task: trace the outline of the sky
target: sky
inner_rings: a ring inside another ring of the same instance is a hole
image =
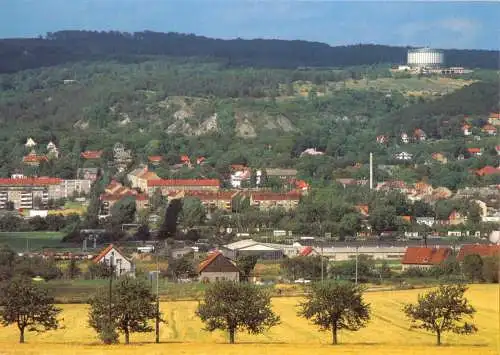
[[[116,30],[130,32],[145,30],[188,33],[218,38],[258,38],[297,39],[322,42],[332,45],[367,43],[394,45],[427,46],[438,48],[481,49],[500,49],[500,2],[495,2],[407,1],[403,2],[389,1],[354,1],[243,0],[0,0],[0,38],[15,37],[33,37],[60,30]]]

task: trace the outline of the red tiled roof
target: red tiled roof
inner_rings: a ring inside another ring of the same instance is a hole
[[[467,148],[467,151],[470,153],[477,153],[481,152],[481,148]]]
[[[474,245],[466,245],[462,246],[459,252],[457,257],[457,261],[463,261],[464,257],[468,255],[473,255],[475,254],[484,257],[493,256],[500,253],[500,245]]]
[[[81,153],[81,157],[85,159],[100,159],[102,155],[103,151],[102,150],[96,151],[92,151],[88,150],[90,151],[85,151]]]
[[[196,197],[203,201],[204,200],[232,200],[232,198],[239,192],[237,191],[220,191],[216,192],[212,191],[186,191],[185,196],[194,197]]]
[[[110,244],[97,255],[92,261],[95,263],[97,263],[107,255],[113,248],[123,257],[128,260],[120,250],[112,244]]]
[[[252,193],[251,196],[253,200],[262,201],[282,201],[299,200],[301,196],[302,195],[298,192],[280,193],[270,192],[262,192],[258,193]]]
[[[229,167],[231,167],[231,169],[236,170],[242,170],[246,169],[246,166],[242,164],[233,164]]]
[[[103,201],[117,201],[125,197],[133,197],[134,199],[141,200],[147,200],[148,196],[145,194],[139,194],[135,191],[131,190],[129,190],[122,193],[113,193],[101,194],[99,198]]]
[[[162,160],[162,156],[149,156],[148,159],[149,161],[154,162],[158,162]]]
[[[402,260],[402,264],[423,265],[438,265],[446,260],[446,259],[451,253],[451,248],[447,247],[440,248],[418,247],[408,247]]]
[[[190,160],[189,156],[185,155],[181,155],[180,159],[182,163],[183,162],[190,162]]]
[[[214,253],[209,254],[207,258],[199,264],[198,271],[200,273],[208,266],[220,255],[222,255],[223,254],[219,251],[212,252]]]
[[[110,244],[97,255],[93,260],[94,264],[95,263],[99,262],[102,258],[104,258],[106,254],[114,248],[114,245],[112,244]]]
[[[369,215],[369,206],[367,205],[356,205],[355,207],[358,211],[359,212],[364,215],[367,216]]]
[[[154,179],[152,180],[148,180],[148,187],[161,186],[216,186],[220,186],[220,179]]]
[[[48,160],[47,156],[43,155],[29,154],[28,155],[23,157],[23,162],[27,163],[30,162],[37,162],[46,161]]]
[[[299,253],[299,256],[306,256],[310,255],[313,251],[314,250],[313,247],[309,246],[305,246],[307,247],[302,248]]]
[[[498,118],[496,119],[500,118],[500,113],[490,113],[489,117],[492,118]]]
[[[496,127],[490,124],[487,124],[481,128],[483,129],[481,130],[486,131],[496,131],[497,129]]]
[[[479,176],[491,175],[496,174],[500,174],[500,169],[496,168],[492,166],[486,166],[482,168],[477,170],[476,173]]]
[[[58,178],[18,178],[14,179],[10,178],[0,178],[0,185],[15,186],[29,186],[52,185],[56,185],[60,184],[63,180]]]
[[[495,146],[496,151],[500,151],[500,145],[496,145],[498,146]]]

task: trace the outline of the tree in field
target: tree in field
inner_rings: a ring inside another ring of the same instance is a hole
[[[241,256],[237,258],[236,262],[239,269],[241,270],[242,274],[240,277],[242,281],[248,281],[249,277],[255,266],[258,260],[258,256],[248,255],[246,256]]]
[[[475,254],[465,255],[462,265],[463,272],[472,283],[475,281],[481,281],[483,278],[483,260],[479,255]]]
[[[81,270],[77,264],[76,260],[73,257],[70,261],[70,262],[66,271],[67,276],[69,279],[73,279],[77,277],[81,274]]]
[[[332,334],[332,344],[338,344],[337,333],[341,330],[356,331],[366,326],[370,318],[370,306],[363,301],[362,293],[362,289],[353,284],[348,283],[322,282],[312,284],[311,289],[307,296],[305,301],[300,304],[299,316],[309,319],[323,331],[331,330]]]
[[[117,332],[124,334],[125,338],[125,343],[129,345],[130,337],[130,333],[139,332],[152,332],[153,328],[149,325],[149,321],[156,318],[157,312],[155,303],[156,297],[145,283],[139,280],[128,277],[122,277],[113,288],[112,292],[111,309],[111,324],[109,320],[109,294],[107,290],[96,295],[89,301],[90,305],[89,316],[89,325],[97,331],[101,339],[106,343],[110,343],[117,342]]]
[[[180,216],[182,225],[187,228],[191,228],[203,224],[205,220],[206,216],[205,209],[201,202],[199,198],[187,197],[183,199],[182,208]]]
[[[229,341],[232,345],[235,340],[235,335],[238,330],[245,330],[252,334],[258,334],[263,332],[273,326],[279,324],[280,319],[271,309],[270,295],[256,286],[248,283],[238,283],[230,281],[222,281],[211,285],[206,291],[203,302],[199,304],[196,313],[205,324],[208,331],[220,330],[227,331],[229,336]]]
[[[25,330],[39,332],[43,332],[53,329],[57,329],[59,325],[57,317],[61,310],[54,306],[54,299],[48,296],[47,291],[38,287],[28,279],[16,279],[9,282],[5,287],[0,294],[0,323],[5,326],[16,324],[20,333],[19,342],[24,344],[25,338]]]
[[[476,311],[468,302],[464,295],[467,288],[465,285],[442,285],[437,289],[429,292],[423,295],[419,295],[418,300],[416,304],[406,304],[403,309],[405,313],[412,321],[412,328],[417,328],[426,330],[436,334],[437,340],[437,345],[441,345],[441,334],[445,332],[451,332],[459,334],[470,334],[477,331],[475,325],[463,320],[464,317],[471,318]]]

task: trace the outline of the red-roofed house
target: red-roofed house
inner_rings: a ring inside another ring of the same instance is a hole
[[[13,202],[15,209],[32,209],[34,206],[34,202],[37,198],[44,204],[48,202],[49,198],[49,193],[54,186],[59,185],[64,181],[58,178],[41,177],[39,178],[22,178],[0,178],[0,209],[6,208],[8,201]]]
[[[181,163],[186,165],[191,166],[191,162],[189,156],[185,155],[181,155],[180,159]]]
[[[482,155],[482,151],[481,148],[473,147],[471,148],[467,148],[468,153],[473,156],[480,156]]]
[[[497,134],[497,128],[494,126],[490,124],[487,124],[482,127],[482,132],[483,132],[489,135],[494,136]]]
[[[38,155],[35,153],[31,153],[23,157],[23,163],[32,166],[39,166],[41,162],[45,162],[49,160],[48,159],[47,156],[43,155]]]
[[[309,189],[309,185],[306,181],[302,180],[296,180],[295,183],[296,188],[302,191],[307,191]]]
[[[160,164],[163,158],[161,157],[163,156],[150,156],[149,155],[148,160],[151,164],[156,166]]]
[[[149,204],[149,197],[145,194],[139,194],[136,192],[127,188],[128,191],[124,190],[122,192],[121,188],[114,194],[103,194],[100,196],[101,206],[101,215],[106,216],[110,215],[111,209],[115,203],[126,197],[130,197],[134,199],[136,206],[136,210],[141,210],[147,208]]]
[[[100,159],[103,153],[103,151],[101,150],[97,151],[93,151],[90,150],[82,152],[80,156],[84,159],[89,160],[95,160]]]
[[[457,257],[457,261],[462,262],[465,256],[470,255],[478,255],[482,257],[486,257],[495,256],[500,254],[500,245],[490,245],[470,244],[468,245],[463,245],[460,250]]]
[[[497,126],[500,125],[500,113],[490,113],[488,121],[489,124]]]
[[[363,205],[356,205],[355,207],[358,212],[362,215],[366,217],[367,216],[369,216],[369,206],[365,204]]]
[[[376,139],[377,143],[382,144],[387,144],[388,142],[388,137],[385,135],[380,135],[376,137]]]
[[[414,131],[414,136],[417,141],[425,141],[427,139],[427,135],[426,134],[422,129],[418,128]]]
[[[202,165],[205,162],[206,158],[204,157],[198,157],[196,160],[196,164],[198,165]]]
[[[261,210],[267,210],[267,209],[280,207],[288,210],[296,208],[301,198],[301,193],[292,191],[288,193],[266,192],[251,193],[250,198],[250,204],[255,207],[259,208]]]
[[[226,280],[239,282],[240,270],[232,260],[226,257],[219,251],[215,251],[208,256],[205,260],[200,263],[198,269],[199,277],[200,281],[205,282],[212,282]]]
[[[496,151],[499,156],[500,154],[500,145],[496,145],[495,148]]]
[[[315,256],[319,255],[317,251],[311,246],[306,246],[300,250],[299,255],[300,256]]]
[[[452,253],[452,249],[448,247],[435,248],[427,247],[408,247],[403,257],[402,264],[402,271],[406,270],[410,268],[420,268],[424,269],[439,265],[445,261]]]
[[[118,277],[123,275],[132,274],[134,273],[134,267],[131,261],[119,250],[112,244],[110,244],[97,255],[92,261],[97,264],[99,263],[107,265],[112,265],[114,273]]]
[[[496,174],[500,174],[500,169],[496,168],[492,166],[486,166],[476,171],[476,175],[481,176],[487,176]]]
[[[202,191],[218,191],[220,188],[220,179],[153,179],[147,181],[147,191],[148,195],[152,195],[158,188],[160,190],[163,196],[167,196],[170,191],[187,191],[191,190]]]
[[[453,210],[450,214],[448,218],[448,224],[453,225],[457,225],[464,224],[466,221],[466,217],[456,210]]]
[[[472,127],[468,124],[463,124],[461,128],[464,135],[464,136],[468,136],[472,134],[472,130],[471,129]]]

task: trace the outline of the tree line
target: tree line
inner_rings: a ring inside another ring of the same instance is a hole
[[[237,331],[246,331],[251,334],[259,334],[280,323],[280,317],[273,311],[269,292],[252,284],[227,281],[219,281],[209,286],[195,312],[205,326],[204,330],[212,332],[219,329],[228,333],[229,343],[234,344]],[[119,334],[123,334],[127,345],[130,341],[130,333],[153,332],[151,321],[163,322],[157,301],[157,296],[152,293],[150,287],[141,280],[123,276],[108,290],[103,290],[89,300],[88,324],[95,330],[104,344],[116,344],[119,340]],[[299,310],[297,315],[309,320],[322,331],[331,331],[332,344],[338,344],[338,332],[343,331],[357,331],[367,326],[371,318],[372,307],[364,301],[363,294],[364,289],[352,283],[321,282],[310,285],[305,299],[298,304]],[[411,322],[411,327],[421,329],[436,334],[436,344],[440,346],[442,333],[451,332],[464,335],[477,332],[477,327],[471,322],[476,311],[464,296],[467,286],[458,284],[442,286],[425,294],[419,294],[417,302],[404,304],[402,310]],[[60,309],[54,303],[54,299],[42,288],[29,279],[16,279],[9,283],[2,285],[0,296],[0,323],[5,326],[16,325],[19,330],[19,343],[25,343],[25,331],[42,332],[61,328]]]

